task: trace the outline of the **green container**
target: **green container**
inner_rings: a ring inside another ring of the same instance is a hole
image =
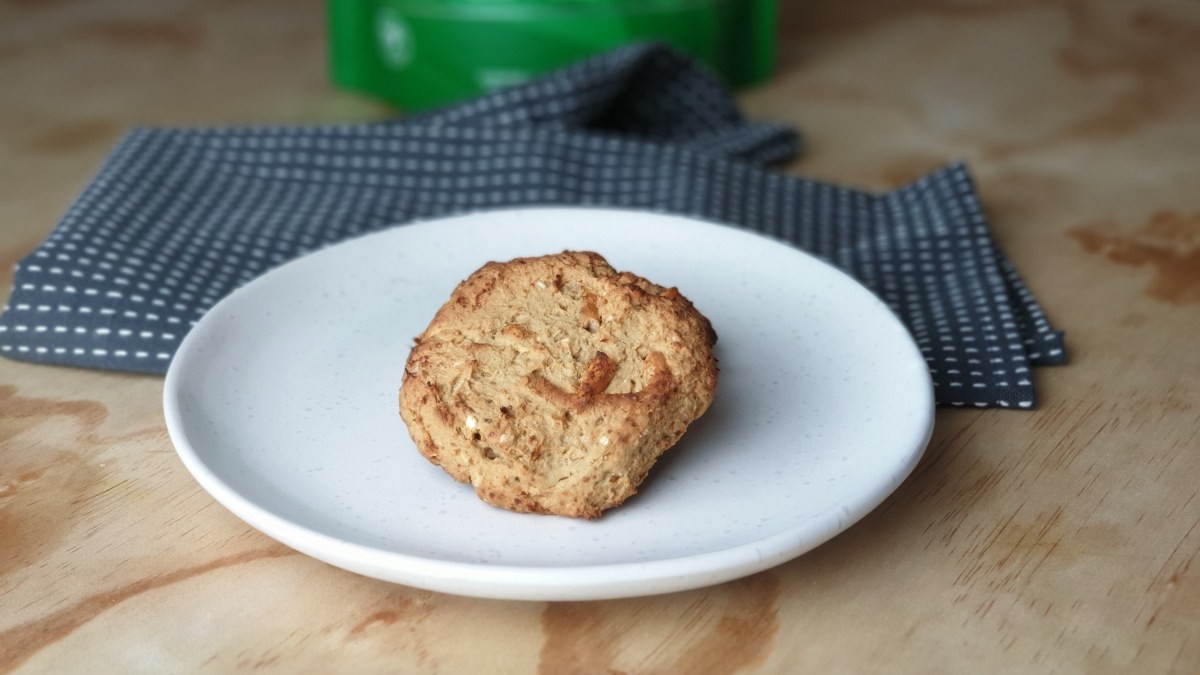
[[[339,86],[373,95],[411,112],[452,103],[531,78],[560,66],[631,41],[654,40],[664,42],[707,63],[731,87],[757,84],[771,73],[775,52],[776,0],[327,0],[329,55],[332,80]]]

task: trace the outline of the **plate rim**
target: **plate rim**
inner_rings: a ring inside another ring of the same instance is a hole
[[[932,378],[926,379],[914,408],[923,414],[921,429],[908,452],[906,461],[896,465],[887,482],[878,484],[872,498],[856,502],[854,510],[839,504],[812,515],[810,522],[838,509],[842,514],[814,529],[808,521],[750,542],[702,553],[648,561],[584,565],[545,566],[478,563],[430,558],[396,551],[387,551],[344,539],[298,524],[254,502],[224,481],[208,465],[186,435],[180,401],[183,373],[195,355],[189,348],[202,332],[195,330],[210,316],[220,316],[219,308],[233,304],[263,278],[340,246],[407,227],[440,227],[449,222],[525,212],[584,212],[647,216],[681,221],[734,232],[783,247],[860,288],[900,329],[910,355],[927,372],[925,360],[907,328],[887,305],[855,278],[822,259],[772,235],[693,216],[654,210],[580,206],[538,205],[470,211],[394,224],[317,248],[273,268],[235,289],[207,310],[187,332],[170,363],[164,380],[162,402],[168,435],[186,469],[207,493],[234,515],[268,537],[328,564],[376,579],[458,595],[514,600],[584,600],[632,597],[694,589],[739,578],[779,565],[815,549],[852,526],[880,505],[906,481],[924,454],[933,433],[935,408]],[[788,545],[799,537],[804,543]]]

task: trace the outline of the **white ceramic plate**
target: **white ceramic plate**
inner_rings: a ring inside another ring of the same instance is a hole
[[[166,426],[184,464],[212,497],[260,531],[314,558],[372,577],[455,594],[514,599],[594,599],[662,593],[718,583],[778,565],[830,539],[874,508],[906,478],[923,452],[932,428],[933,400],[927,365],[906,331],[885,305],[843,273],[791,247],[736,229],[668,215],[596,209],[537,208],[481,213],[398,227],[330,247],[280,267],[238,290],[209,311],[186,337],[167,374],[164,395]],[[719,335],[720,376],[715,403],[651,472],[638,495],[596,521],[511,513],[488,506],[417,453],[396,410],[396,394],[412,337],[419,333],[459,281],[485,262],[569,249],[596,250],[615,266],[680,289],[711,320]]]

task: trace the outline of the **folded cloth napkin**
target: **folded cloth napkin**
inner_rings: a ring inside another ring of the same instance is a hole
[[[139,129],[126,134],[44,242],[17,264],[11,296],[0,318],[0,353],[22,360],[161,374],[190,326],[221,297],[274,266],[333,242],[403,222],[467,211],[522,205],[588,205],[650,209],[731,224],[789,241],[850,273],[882,298],[908,326],[929,364],[939,405],[1031,407],[1035,401],[1030,366],[1063,362],[1062,334],[1051,329],[1036,302],[992,239],[965,167],[950,165],[892,193],[877,195],[786,175],[765,168],[796,155],[800,139],[787,127],[745,121],[726,90],[699,65],[659,45],[631,45],[582,62],[537,80],[427,115],[395,121],[349,125],[190,129]]]

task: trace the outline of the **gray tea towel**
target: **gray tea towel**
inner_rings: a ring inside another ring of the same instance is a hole
[[[1031,407],[1035,398],[1030,366],[1064,362],[1063,342],[993,240],[966,169],[951,165],[882,196],[790,176],[766,168],[796,155],[798,135],[781,125],[746,122],[725,89],[696,63],[660,45],[633,45],[595,57],[528,83],[434,113],[395,121],[349,125],[136,130],[124,136],[48,237],[17,265],[11,295],[0,319],[0,353],[15,359],[128,371],[163,373],[185,333],[210,306],[239,286],[289,259],[340,240],[408,221],[469,211],[525,205],[588,205],[645,209],[688,215],[749,229],[789,241],[847,271],[880,296],[907,325],[928,361],[939,405]]]

